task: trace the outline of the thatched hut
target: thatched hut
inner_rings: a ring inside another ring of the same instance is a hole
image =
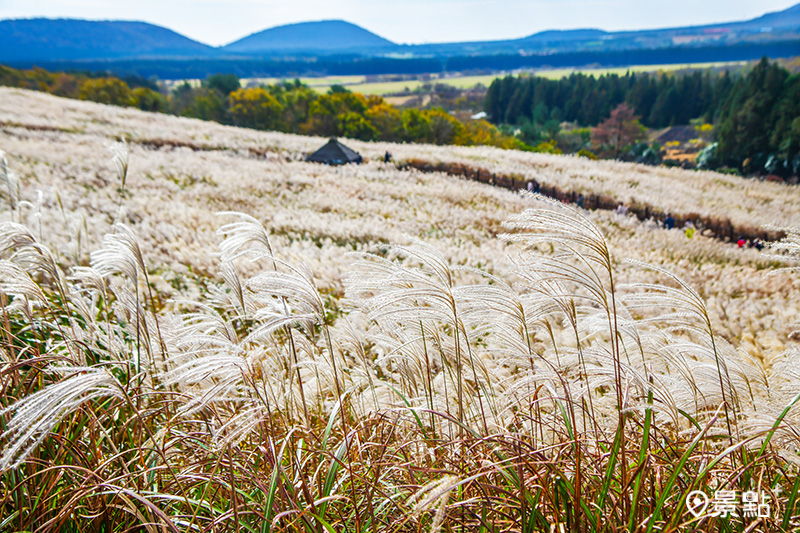
[[[344,145],[335,138],[331,137],[327,143],[311,155],[307,156],[306,161],[322,163],[330,165],[338,165],[350,163],[354,163],[358,164],[362,162],[362,156],[353,150]]]

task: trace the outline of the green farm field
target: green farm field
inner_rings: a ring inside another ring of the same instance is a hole
[[[494,79],[507,75],[503,73],[490,75],[448,76],[412,79],[399,81],[368,81],[366,76],[347,76],[305,77],[299,78],[301,82],[321,93],[327,92],[332,85],[341,85],[352,91],[367,95],[377,95],[381,96],[416,91],[426,84],[444,84],[463,89],[470,89],[479,85],[488,86]],[[744,66],[745,62],[712,62],[704,63],[650,65],[635,65],[630,67],[549,69],[535,71],[529,74],[552,79],[559,79],[577,73],[598,76],[613,74],[623,75],[627,72],[666,72],[680,70]],[[283,81],[293,81],[285,78],[251,78],[242,80],[243,85],[273,84]]]
[[[642,73],[647,72],[667,72],[684,70],[716,68],[743,66],[747,64],[746,62],[709,62],[705,63],[670,64],[654,65],[636,65],[625,67],[601,68],[603,67],[573,69],[575,68],[539,70],[535,72],[536,75],[550,79],[560,79],[574,73],[582,73],[588,75],[593,75],[597,77],[612,74],[623,75],[628,72]]]
[[[407,91],[412,92],[420,88],[426,83],[442,83],[456,87],[466,89],[474,87],[480,84],[487,86],[498,76],[492,75],[482,76],[461,76],[424,79],[413,79],[398,81],[384,81],[374,82],[367,81],[367,76],[348,76],[308,77],[298,78],[302,83],[321,93],[327,92],[332,85],[342,85],[352,91],[367,95],[385,95],[399,93]],[[291,79],[275,78],[251,78],[241,80],[243,85],[273,84],[285,81],[292,81]]]

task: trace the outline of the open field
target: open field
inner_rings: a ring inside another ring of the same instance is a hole
[[[635,65],[627,67],[600,68],[562,69],[556,69],[540,70],[535,72],[536,75],[550,79],[559,79],[568,76],[573,73],[582,73],[588,75],[600,76],[613,74],[620,75],[624,75],[628,72],[667,72],[692,69],[700,69],[744,66],[748,62],[709,62],[707,63],[673,64],[653,65]]]
[[[301,82],[321,92],[326,92],[331,85],[343,85],[347,86],[365,83],[367,76],[357,75],[352,76],[336,76],[314,77],[304,77],[298,78]],[[268,85],[278,83],[284,81],[294,81],[294,79],[280,78],[245,78],[240,81],[244,87],[253,84],[259,85],[264,84]]]
[[[563,188],[748,224],[800,227],[800,191],[794,187],[717,174],[504,150],[345,141],[367,160],[360,166],[330,167],[303,162],[325,139],[248,130],[2,88],[0,92],[0,142],[10,173],[0,167],[0,300],[2,304],[0,493],[5,495],[1,514],[17,531],[48,523],[51,529],[130,528],[146,523],[182,530],[313,531],[551,531],[581,523],[583,530],[737,531],[756,522],[688,514],[683,502],[690,490],[759,490],[770,496],[773,513],[758,525],[764,532],[795,528],[799,415],[795,408],[800,358],[792,332],[800,312],[800,281],[786,254],[776,259],[763,252],[602,211],[575,210],[465,179],[399,168],[410,159],[467,165]],[[381,162],[387,149],[400,166]]]
[[[357,83],[347,87],[354,92],[370,95],[383,95],[399,93],[408,91],[412,92],[420,88],[425,84],[442,84],[464,89],[474,88],[478,85],[488,86],[498,76],[494,75],[484,75],[480,76],[463,76],[443,77],[433,78],[427,81],[419,80],[411,80],[384,82],[369,82]]]
[[[479,84],[486,86],[498,76],[492,75],[474,76],[432,77],[426,80],[421,79],[412,79],[397,81],[382,81],[378,82],[368,81],[366,76],[332,76],[312,78],[299,78],[301,82],[321,93],[326,92],[333,85],[342,85],[353,91],[368,95],[385,95],[403,92],[407,90],[412,92],[420,88],[426,83],[441,83],[464,89],[472,88]],[[242,79],[242,85],[255,84],[272,84],[284,81],[293,81],[289,79],[275,78]]]
[[[343,85],[352,91],[368,95],[385,95],[416,91],[426,83],[439,83],[463,89],[473,88],[479,84],[488,87],[494,79],[505,76],[507,74],[492,74],[494,75],[440,76],[431,76],[430,80],[416,79],[397,81],[369,82],[366,76],[336,76],[299,78],[303,83],[322,93],[326,92],[332,85]],[[627,72],[668,72],[677,70],[743,66],[747,62],[718,62],[710,63],[652,65],[636,65],[628,67],[551,69],[534,71],[532,74],[550,79],[558,79],[576,73],[598,76],[613,74],[623,75]],[[292,81],[279,78],[242,79],[243,86],[253,83],[258,84],[273,84],[282,81]]]
[[[355,75],[357,76],[337,76],[315,77],[303,77],[297,78],[303,83],[321,92],[326,92],[331,85],[349,85],[365,83],[366,76]],[[275,84],[284,81],[294,81],[294,78],[289,79],[283,78],[242,78],[240,81],[242,86],[246,87],[250,85],[266,85]],[[194,87],[199,86],[203,80],[194,79],[192,80],[162,80],[166,87],[171,90],[187,81]]]

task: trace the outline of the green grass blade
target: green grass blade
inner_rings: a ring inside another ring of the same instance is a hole
[[[645,412],[645,420],[643,430],[643,439],[639,455],[637,467],[643,465],[647,458],[649,447],[649,440],[652,421],[652,408],[647,408]],[[631,510],[628,523],[628,531],[634,531],[635,520],[638,507],[638,503],[644,471],[643,467],[636,476],[634,487]],[[647,401],[648,405],[652,405],[653,401],[653,391],[649,388]]]
[[[720,406],[714,415],[703,430],[692,440],[689,446],[681,457],[672,474],[664,486],[651,515],[648,521],[648,526],[645,533],[652,533],[654,527],[661,514],[661,512],[673,486],[674,486],[681,472],[697,446],[708,431],[718,418],[723,406]],[[676,511],[675,515],[679,515],[679,511]]]
[[[332,489],[336,478],[337,473],[343,463],[342,460],[348,447],[345,441],[339,447],[331,461],[331,463],[326,477],[321,496],[321,498],[328,498],[331,494]],[[326,501],[319,506],[319,516],[324,518],[328,503]]]
[[[796,478],[787,502],[784,516],[782,522],[782,531],[789,531],[790,521],[796,505],[796,501],[800,487],[800,476],[796,477]]]
[[[800,394],[797,394],[792,400],[784,409],[778,417],[773,425],[761,447],[758,454],[754,460],[758,460],[765,452],[769,442],[780,425],[780,424],[786,416],[791,408],[800,400]]]
[[[390,384],[387,384],[391,390],[397,394],[408,408],[411,413],[414,417],[418,426],[420,429],[425,439],[429,439],[428,434],[421,420],[416,411],[408,400],[404,396],[403,394]]]

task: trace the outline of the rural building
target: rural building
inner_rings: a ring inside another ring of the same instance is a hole
[[[360,154],[340,143],[337,139],[332,137],[327,143],[315,152],[306,157],[306,161],[322,163],[330,165],[338,165],[350,163],[356,163],[358,164],[362,162],[362,158]]]

